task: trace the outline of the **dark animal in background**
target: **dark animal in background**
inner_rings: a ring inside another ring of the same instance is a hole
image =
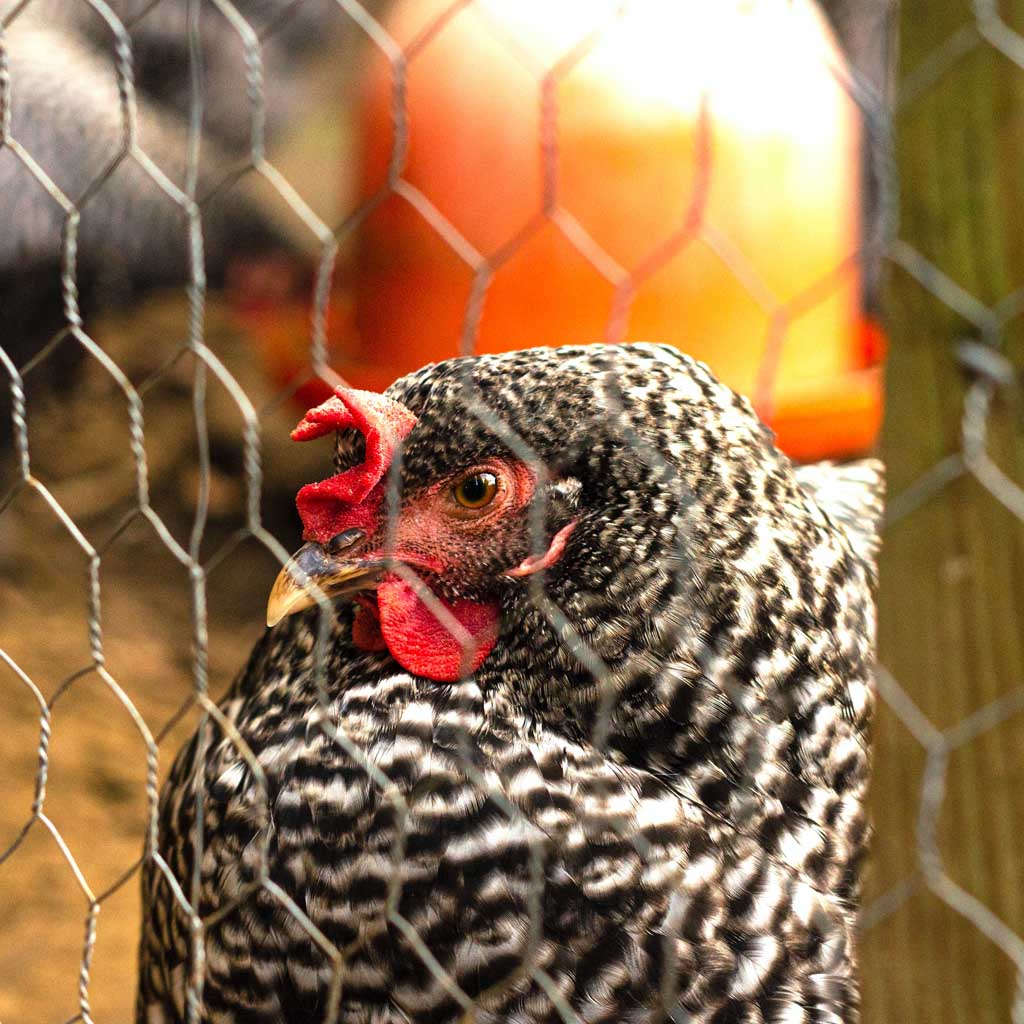
[[[124,148],[126,126],[115,67],[124,58],[134,84],[135,140],[176,190],[186,191],[194,85],[189,0],[145,4],[138,0],[113,0],[108,6],[126,27],[131,49],[125,50],[111,24],[90,4],[40,0],[16,10],[12,2],[0,6],[0,13],[12,17],[0,40],[7,68],[8,137],[0,152],[0,342],[18,364],[66,323],[60,276],[66,212],[13,150],[19,146],[80,212],[74,270],[80,309],[86,315],[101,307],[119,307],[151,286],[185,284],[190,278],[190,241],[186,211],[131,154],[120,162],[106,181],[103,177]],[[210,283],[217,285],[231,256],[286,247],[266,215],[237,187],[217,188],[231,172],[246,166],[251,151],[253,118],[246,50],[241,36],[222,9],[205,1],[196,5],[195,43],[201,87],[198,176],[194,193],[201,204],[204,270]],[[265,137],[272,141],[301,103],[304,60],[342,35],[352,24],[329,0],[240,0],[232,5],[259,37],[265,105]]]
[[[304,488],[297,499],[308,542],[294,562],[332,600],[318,672],[319,608],[286,568],[271,595],[268,630],[220,707],[250,752],[213,724],[178,757],[162,796],[157,851],[197,904],[205,958],[195,960],[189,921],[152,857],[146,863],[137,1021],[154,1024],[184,1021],[189,982],[203,981],[201,1020],[213,1022],[556,1022],[568,1008],[585,1022],[853,1022],[858,1016],[856,916],[863,854],[874,631],[873,582],[881,483],[877,463],[793,468],[744,401],[672,347],[636,346],[544,349],[444,362],[401,379],[382,396],[344,390],[308,414],[292,436],[301,441],[338,432],[337,476]],[[341,952],[340,974],[297,917],[296,908]],[[444,985],[409,937],[412,930],[459,989]],[[201,855],[195,849],[198,786],[202,790]]]

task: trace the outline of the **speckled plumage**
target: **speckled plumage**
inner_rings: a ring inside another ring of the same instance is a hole
[[[522,558],[573,517],[579,520],[560,561],[540,578],[495,581],[503,612],[499,643],[472,678],[449,685],[412,677],[384,653],[359,652],[350,641],[351,607],[339,603],[328,616],[322,672],[315,671],[319,610],[297,614],[266,633],[220,708],[249,751],[215,725],[181,752],[162,796],[158,849],[188,896],[192,879],[197,750],[204,796],[200,913],[205,922],[205,961],[191,959],[188,920],[153,858],[146,863],[138,1020],[147,1024],[185,1020],[186,979],[197,964],[204,1022],[521,1023],[578,1019],[585,1022],[848,1022],[857,1020],[855,916],[864,843],[873,639],[873,563],[881,487],[877,465],[793,469],[748,407],[700,365],[666,347],[640,345],[522,352],[439,364],[402,379],[387,392],[418,416],[400,462],[403,495],[486,454],[531,455],[547,466],[535,541],[502,556]],[[333,962],[293,912],[299,910],[341,955]],[[343,435],[340,461],[359,457]]]

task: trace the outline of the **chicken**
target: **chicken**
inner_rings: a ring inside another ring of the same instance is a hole
[[[214,717],[178,757],[163,793],[156,844],[146,857],[137,1021],[154,1024],[194,1019],[213,1022],[608,1022],[847,1022],[857,1020],[856,931],[872,689],[874,557],[882,487],[878,464],[793,469],[744,400],[717,382],[704,366],[668,347],[641,345],[529,350],[437,363],[398,381],[383,395],[343,390],[305,416],[293,435],[300,442],[338,432],[337,474],[298,492],[306,543],[276,580],[268,608],[269,628]]]

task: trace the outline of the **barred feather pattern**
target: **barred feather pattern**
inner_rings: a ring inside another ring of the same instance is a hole
[[[450,685],[409,676],[385,653],[361,653],[350,643],[352,609],[311,610],[268,630],[220,707],[231,730],[209,723],[179,755],[162,796],[156,856],[146,858],[137,1021],[146,1024],[186,1021],[190,984],[202,1022],[531,1023],[564,1021],[820,1024],[857,1021],[856,936],[859,872],[868,832],[863,805],[869,770],[867,733],[872,705],[874,537],[882,485],[879,466],[822,467],[807,488],[750,409],[701,365],[665,346],[541,349],[441,363],[400,380],[387,392],[419,417],[401,456],[403,492],[492,453],[530,454],[543,464],[541,533],[577,519],[563,559],[536,581],[502,580],[502,631],[495,649],[472,678]],[[193,930],[167,874],[188,894],[197,877],[202,930]],[[841,474],[841,509],[819,506],[829,474]],[[304,926],[296,908],[339,953],[332,959]],[[340,438],[338,461],[352,460],[350,438]],[[203,843],[197,856],[195,815],[201,803]]]

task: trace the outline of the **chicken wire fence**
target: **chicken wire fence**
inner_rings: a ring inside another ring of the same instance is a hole
[[[26,640],[55,649],[56,638],[29,615],[23,634],[3,637],[5,702],[14,690],[30,697],[37,740],[30,806],[12,810],[0,860],[10,907],[29,899],[21,917],[9,909],[3,942],[26,946],[29,959],[49,963],[45,923],[29,922],[41,893],[14,893],[28,860],[59,857],[59,871],[73,879],[78,927],[77,1012],[65,1014],[36,987],[32,1002],[50,1018],[90,1021],[126,1012],[131,959],[110,964],[102,1012],[95,1013],[94,957],[102,955],[107,920],[119,956],[128,958],[138,922],[117,900],[137,883],[142,859],[121,862],[98,883],[84,863],[82,846],[104,845],[96,834],[70,842],[48,808],[51,749],[60,733],[77,729],[81,719],[61,713],[84,680],[98,681],[116,705],[109,728],[137,733],[144,809],[138,852],[161,870],[197,940],[203,934],[194,879],[176,879],[156,850],[158,781],[180,742],[174,730],[184,718],[228,735],[257,778],[262,770],[243,738],[214,702],[226,679],[211,672],[209,589],[214,572],[254,542],[283,567],[290,553],[268,526],[263,496],[269,425],[289,418],[288,395],[304,383],[257,401],[212,344],[199,166],[204,100],[199,0],[186,3],[190,82],[187,174],[175,182],[139,141],[133,33],[161,4],[145,4],[128,13],[98,0],[86,4],[112,45],[120,143],[111,159],[78,194],[64,191],[18,130],[19,79],[10,72],[6,39],[33,8],[32,0],[8,7],[0,21],[0,155],[17,162],[50,200],[59,222],[61,325],[38,350],[23,358],[11,339],[1,339],[0,360],[9,383],[11,484],[0,506],[0,530],[33,497],[32,529],[14,535],[19,541],[56,525],[84,562],[86,658],[25,667]],[[940,249],[920,244],[912,231],[937,209],[950,232],[978,231],[973,244],[984,251],[993,226],[957,184],[913,177],[918,165],[898,147],[904,209],[929,187],[907,229],[886,207],[860,256],[871,261],[881,252],[897,283],[890,290],[893,344],[889,402],[894,408],[918,365],[901,357],[901,345],[948,359],[939,402],[923,405],[942,452],[929,443],[908,460],[897,453],[917,437],[888,429],[882,452],[897,462],[885,537],[896,535],[896,554],[883,561],[876,812],[881,866],[862,914],[866,1020],[1024,1020],[1024,917],[1019,896],[1019,752],[1008,729],[1020,723],[1024,697],[1015,660],[974,649],[966,653],[981,664],[962,678],[996,680],[957,699],[927,689],[914,665],[941,676],[932,631],[887,627],[887,616],[914,617],[892,572],[925,572],[900,554],[937,528],[928,510],[1000,506],[1009,517],[980,523],[1010,539],[1002,549],[966,547],[942,566],[944,583],[970,576],[974,557],[1019,559],[1024,494],[1010,467],[1017,452],[1015,335],[1024,289],[1002,286],[1003,273],[973,289]],[[264,126],[276,81],[264,71],[264,49],[297,5],[254,28],[245,9],[226,0],[210,0],[244,53],[249,153],[213,190],[231,190],[241,178],[259,178],[292,211],[318,250],[306,376],[339,382],[330,365],[326,335],[336,263],[347,238],[387,196],[402,196],[473,274],[461,345],[471,352],[491,280],[541,226],[553,224],[606,280],[615,294],[607,336],[617,339],[640,279],[617,266],[559,203],[557,82],[613,27],[615,13],[552,67],[535,69],[545,187],[542,209],[496,257],[484,258],[402,172],[409,128],[405,97],[407,71],[424,49],[470,2],[454,3],[405,47],[390,38],[379,9],[338,0],[338,16],[391,66],[394,139],[387,179],[377,193],[336,222],[326,223],[269,155]],[[186,306],[175,313],[176,346],[142,376],[125,368],[96,337],[78,302],[78,241],[83,216],[127,163],[143,173],[188,223]],[[966,122],[978,114],[961,100],[997,78],[1000,98],[1024,72],[1023,12],[978,0],[973,5],[948,3],[925,26],[915,5],[905,4],[900,45],[903,62],[890,98],[896,137],[920,141],[913,124],[938,116]],[[72,399],[37,396],[27,389],[66,348],[75,348],[113,384],[101,400],[123,408],[131,472],[128,509],[97,537],[81,527],[75,507],[37,466],[33,418],[71,417]],[[110,668],[104,610],[111,599],[104,573],[124,539],[141,521],[187,579],[188,627],[178,638],[190,647],[187,671],[177,651],[180,710],[156,722],[141,712],[129,677]],[[188,359],[192,374],[175,400],[188,409],[196,442],[190,527],[176,530],[156,506],[147,419],[152,401]],[[207,537],[216,488],[208,406],[216,388],[234,410],[242,516],[211,552]],[[869,76],[834,68],[873,122],[872,161],[885,177],[890,107]],[[972,601],[990,602],[991,639],[1017,647],[1012,573],[1005,594],[958,590],[950,600],[966,616]],[[287,909],[343,977],[344,956],[279,885],[265,875],[258,884]],[[470,1016],[473,1005],[399,912],[392,893],[388,918]],[[689,222],[643,270],[652,274],[701,232]],[[186,1018],[200,1018],[202,942],[196,941]],[[31,585],[10,568],[24,553],[7,547],[0,567],[5,589]],[[25,751],[7,745],[28,735],[11,727],[4,741],[5,785]],[[492,430],[520,446],[513,429],[480,404],[474,410]],[[920,337],[923,302],[949,327],[938,336]],[[1017,170],[1019,151],[986,145],[985,153]],[[0,981],[10,1003],[24,976],[11,973]],[[952,848],[943,823],[952,813],[963,828]],[[358,761],[360,749],[339,732],[334,738]],[[982,71],[960,80],[957,72],[979,60]],[[750,284],[741,260],[732,268],[741,286]],[[992,747],[993,777],[977,750]],[[578,1017],[562,999],[558,1010],[568,1022]],[[790,308],[781,304],[766,312],[784,320]],[[551,990],[551,979],[534,967],[534,979]],[[386,790],[390,781],[368,764],[375,781]],[[817,301],[814,288],[793,305]],[[337,988],[327,1019],[337,1019]],[[916,291],[905,314],[897,303]],[[887,828],[904,836],[898,851]],[[29,847],[42,832],[50,845]],[[994,119],[976,130],[997,133]],[[939,113],[921,109],[933,96]],[[956,630],[948,614],[939,629]]]

